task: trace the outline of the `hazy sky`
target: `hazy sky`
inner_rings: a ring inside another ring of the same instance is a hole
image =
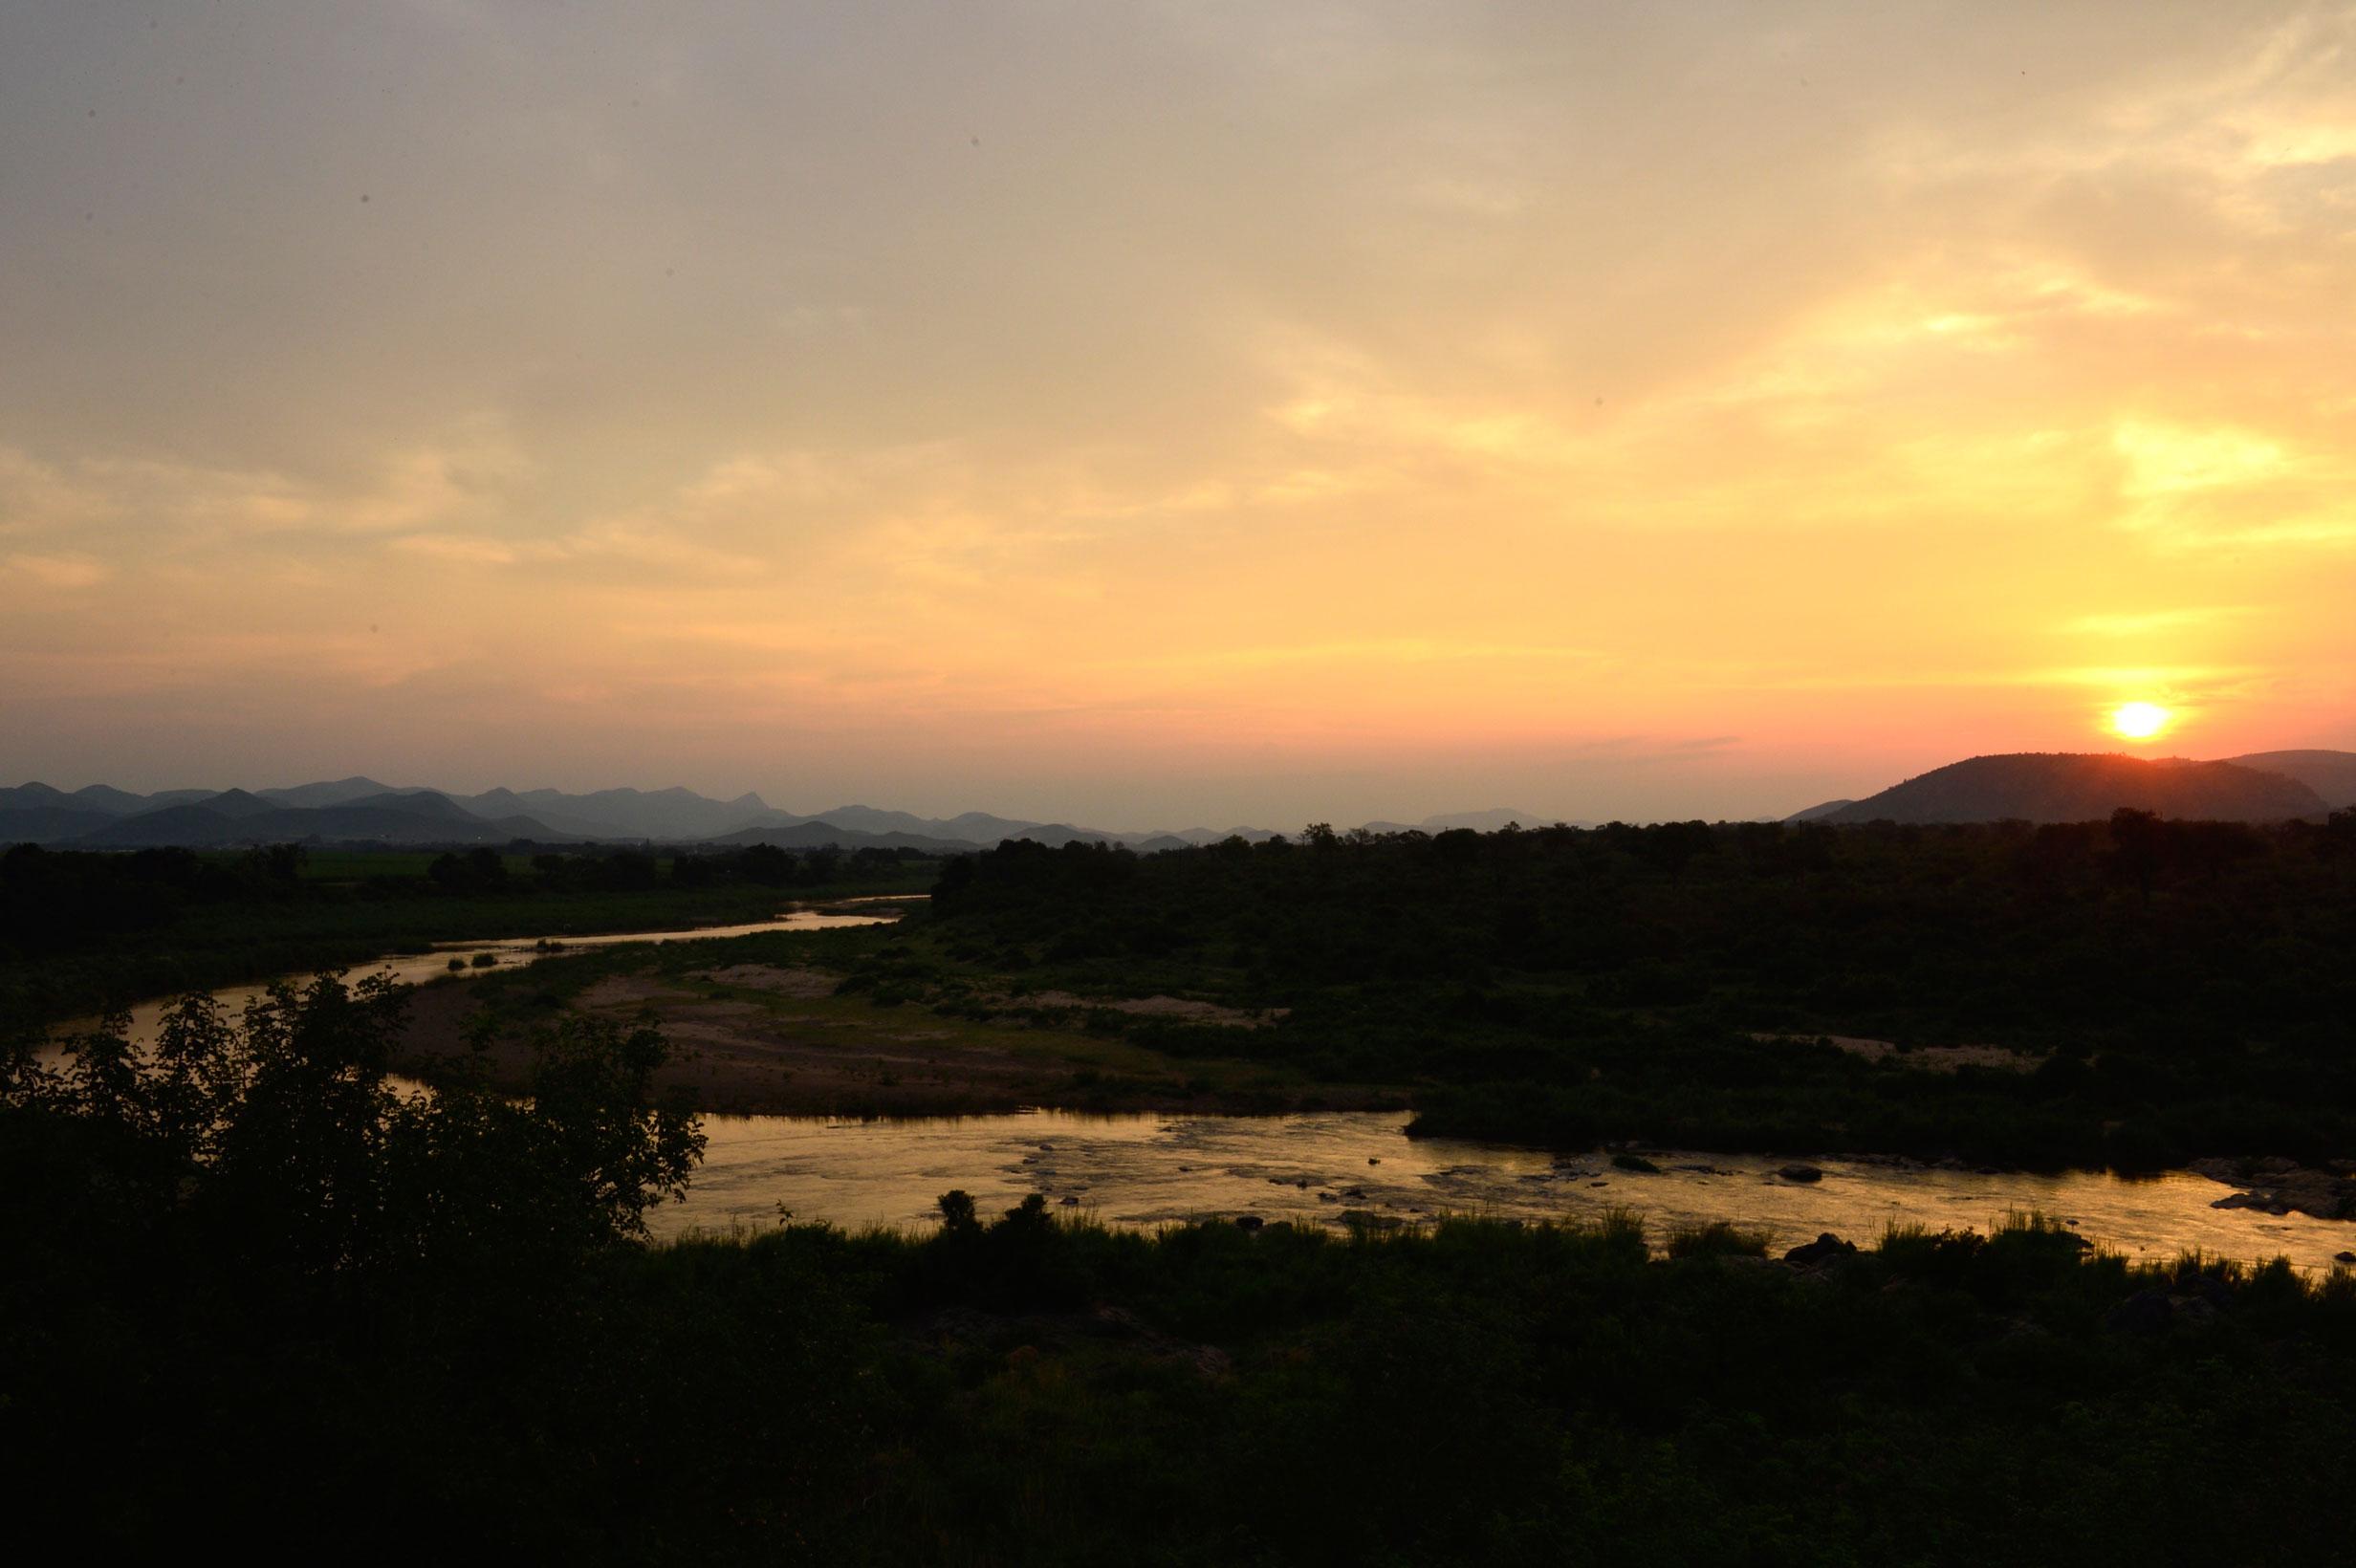
[[[1974,751],[2106,749],[2100,715],[2132,698],[2179,709],[2161,752],[2356,744],[2356,6],[2093,4],[781,4],[774,0],[0,0],[0,782],[269,785],[356,772],[460,788],[682,783],[807,811],[852,800],[1133,825],[1363,819],[1507,803],[1563,817],[1755,816],[1870,790]]]

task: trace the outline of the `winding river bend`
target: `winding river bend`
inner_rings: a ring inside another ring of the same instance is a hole
[[[777,931],[810,930],[890,924],[899,913],[840,913],[857,904],[905,904],[919,895],[835,901],[821,909],[795,909],[765,921],[725,926],[632,931],[550,938],[520,938],[438,943],[424,952],[388,954],[346,969],[347,981],[382,974],[409,986],[446,977],[467,979],[542,957],[607,946],[733,937]],[[153,1043],[163,1016],[178,998],[162,996],[137,1004],[130,1010],[132,1042],[143,1046]],[[267,983],[217,990],[213,994],[231,1017],[238,1015],[249,1001],[265,993]],[[307,974],[282,976],[280,981],[300,986],[313,977]],[[83,1019],[60,1026],[66,1031],[90,1027],[94,1020]],[[472,960],[488,953],[496,963],[477,969]]]
[[[2230,1189],[2188,1171],[2129,1180],[2100,1173],[1974,1172],[1828,1157],[1814,1158],[1822,1179],[1797,1183],[1776,1173],[1790,1156],[1653,1152],[1658,1174],[1619,1170],[1602,1151],[1569,1156],[1476,1141],[1407,1137],[1407,1113],[1336,1112],[1267,1117],[1035,1111],[948,1120],[861,1121],[782,1116],[708,1117],[709,1151],[687,1200],[648,1215],[661,1238],[819,1221],[845,1228],[929,1226],[938,1194],[956,1187],[971,1192],[986,1213],[1040,1191],[1058,1211],[1139,1228],[1243,1215],[1340,1225],[1351,1210],[1414,1223],[1453,1212],[1526,1220],[1591,1220],[1615,1208],[1637,1215],[1659,1243],[1677,1226],[1724,1219],[1765,1231],[1778,1251],[1827,1230],[1864,1243],[1893,1224],[1984,1230],[2012,1211],[2035,1209],[2068,1223],[2090,1241],[2139,1259],[2161,1260],[2192,1249],[2246,1263],[2283,1254],[2303,1271],[2328,1271],[2337,1252],[2356,1246],[2356,1225],[2210,1207]],[[561,937],[556,949],[886,924],[905,898],[875,898],[876,911],[849,912],[844,902],[738,926]],[[474,973],[473,955],[490,952],[505,967],[548,955],[553,949],[532,939],[441,944],[427,953],[388,956],[352,974],[385,972],[405,983]],[[151,1041],[166,1001],[133,1009],[133,1038]],[[232,1013],[263,987],[218,992]]]

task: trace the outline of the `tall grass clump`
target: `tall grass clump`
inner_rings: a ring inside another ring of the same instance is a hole
[[[1673,1259],[1737,1256],[1744,1257],[1765,1257],[1771,1241],[1766,1231],[1721,1220],[1698,1224],[1683,1224],[1671,1230],[1667,1243],[1667,1254]]]

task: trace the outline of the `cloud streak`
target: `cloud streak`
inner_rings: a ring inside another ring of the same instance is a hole
[[[852,12],[730,0],[569,8],[226,1],[126,33],[98,8],[21,8],[0,30],[0,651],[17,670],[0,717],[44,773],[157,782],[191,758],[266,757],[274,775],[446,760],[454,782],[630,780],[1096,817],[1347,817],[1354,788],[1367,815],[1523,798],[1586,817],[1747,810],[1747,776],[1843,795],[1968,751],[2095,743],[2094,707],[2168,690],[2202,709],[2176,738],[2211,750],[2355,742],[2356,656],[2341,626],[2355,589],[2356,13],[2340,5],[1821,5],[1613,8],[881,6]],[[1638,788],[1595,749],[1624,735],[1741,737],[1647,765]]]

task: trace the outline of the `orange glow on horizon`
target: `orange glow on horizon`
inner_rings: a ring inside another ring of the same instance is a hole
[[[1348,8],[1346,27],[1277,7],[1140,7],[1118,25],[938,7],[914,30],[861,10],[806,36],[759,7],[618,8],[589,54],[549,7],[396,6],[359,54],[337,9],[282,4],[283,25],[177,36],[185,92],[148,93],[103,7],[58,7],[19,71],[53,86],[0,98],[0,277],[39,280],[0,377],[0,784],[257,787],[352,773],[460,788],[683,784],[818,811],[847,801],[1123,825],[1416,817],[1499,803],[1574,818],[1755,816],[1869,792],[1970,754],[2179,744],[2197,756],[2356,743],[2356,404],[2347,394],[2356,12],[2256,0],[2151,25],[2127,1],[1928,12],[1898,29],[1864,0],[1831,0],[1757,27],[1670,8],[1511,7],[1512,26],[1432,8]],[[314,94],[227,91],[309,59],[342,61]],[[253,148],[313,148],[318,178],[259,178]]]

